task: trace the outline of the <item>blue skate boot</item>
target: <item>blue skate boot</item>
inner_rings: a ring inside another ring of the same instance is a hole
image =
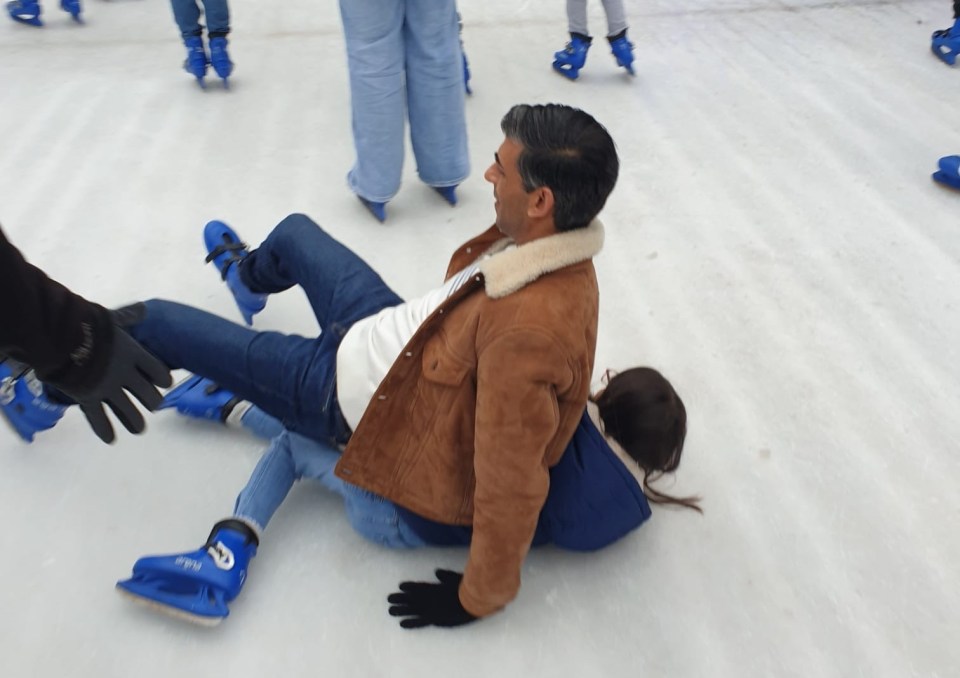
[[[227,39],[224,37],[211,37],[209,41],[210,55],[210,62],[218,76],[222,79],[225,88],[229,88],[228,78],[231,74],[233,69],[233,64],[229,57],[227,50]]]
[[[456,193],[457,184],[452,186],[444,187],[433,187],[433,189],[445,199],[451,206],[455,206],[458,200]]]
[[[182,619],[207,626],[214,626],[229,615],[228,603],[235,599],[240,592],[245,581],[249,561],[255,556],[259,543],[258,535],[246,522],[236,519],[226,519],[215,525],[205,545],[196,551],[162,556],[143,557],[135,561],[132,578],[116,582],[117,591],[137,602]]]
[[[464,50],[464,46],[462,37],[463,25],[462,18],[459,12],[457,14],[459,41],[462,54],[462,59],[465,93],[468,95],[472,95],[472,90],[469,84],[471,77],[468,60]]]
[[[615,57],[617,64],[627,70],[630,75],[636,75],[632,65],[634,60],[633,49],[634,45],[627,40],[626,33],[626,28],[621,33],[607,38],[610,44],[612,53]]]
[[[51,401],[45,393],[43,386],[36,377],[34,371],[25,365],[11,360],[0,361],[0,411],[18,435],[26,442],[32,442],[37,432],[50,429],[58,423],[68,406]]]
[[[193,36],[184,39],[184,44],[187,50],[187,57],[184,63],[184,70],[194,76],[201,88],[205,88],[204,78],[206,75],[209,61],[203,45],[203,40],[201,36]]]
[[[584,67],[588,51],[592,41],[591,37],[578,33],[571,33],[571,39],[563,51],[555,52],[553,66],[554,70],[571,80],[576,80],[579,75],[579,71]]]
[[[960,54],[960,19],[957,19],[951,28],[942,30],[935,31],[932,35],[931,48],[932,52],[941,60],[951,66],[955,64],[958,54]]]
[[[954,189],[960,190],[960,156],[955,155],[943,157],[939,161],[939,170],[932,175],[932,178],[939,183]]]
[[[238,406],[244,403],[249,410],[249,403],[222,388],[210,380],[196,375],[192,375],[165,394],[164,398],[157,410],[175,408],[177,412],[188,417],[204,419],[225,423]],[[237,411],[237,416],[242,416],[242,412]]]
[[[267,295],[251,291],[239,276],[239,264],[250,252],[232,229],[223,222],[215,220],[205,225],[204,232],[204,241],[208,254],[205,261],[214,263],[231,292],[247,325],[252,325],[253,316],[265,308]]]
[[[40,6],[37,0],[12,0],[6,3],[6,8],[11,18],[15,21],[29,25],[40,27],[44,24],[40,18],[42,11]]]
[[[386,203],[368,200],[358,195],[358,198],[361,202],[376,219],[382,223],[385,223],[386,215],[385,209]]]
[[[80,0],[60,0],[60,6],[62,10],[69,13],[74,21],[78,23],[83,23],[82,19],[80,15],[82,10]]]

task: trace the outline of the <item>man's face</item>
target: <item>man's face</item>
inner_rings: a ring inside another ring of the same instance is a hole
[[[523,148],[518,142],[506,138],[495,154],[494,161],[484,174],[484,178],[493,185],[495,201],[496,225],[501,232],[519,243],[523,243],[528,221],[528,204],[531,196],[524,189],[517,165],[517,160]]]

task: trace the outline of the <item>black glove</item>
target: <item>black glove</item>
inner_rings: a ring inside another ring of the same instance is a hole
[[[459,601],[458,591],[463,574],[443,569],[437,569],[435,573],[440,583],[414,582],[402,582],[399,586],[401,592],[389,595],[387,601],[392,604],[388,611],[391,616],[405,617],[399,622],[402,628],[419,628],[432,625],[443,627],[454,627],[472,622],[479,618],[466,611]]]
[[[168,368],[119,327],[114,326],[112,342],[106,368],[103,375],[95,385],[78,390],[58,388],[78,403],[95,434],[106,443],[112,443],[115,437],[112,426],[102,405],[107,404],[127,430],[133,433],[141,433],[145,427],[144,419],[125,391],[136,397],[148,410],[153,411],[161,404],[163,396],[155,386],[169,387],[173,381]]]

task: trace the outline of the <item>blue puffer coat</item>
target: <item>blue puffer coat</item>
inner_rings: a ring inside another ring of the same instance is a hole
[[[585,410],[578,426],[559,463],[550,469],[550,491],[541,512],[532,544],[536,546],[548,544],[575,551],[590,551],[602,548],[623,537],[650,517],[651,510],[639,484],[611,448]],[[426,519],[398,506],[402,518],[427,542],[434,545],[469,545],[472,535],[471,527],[445,525]]]

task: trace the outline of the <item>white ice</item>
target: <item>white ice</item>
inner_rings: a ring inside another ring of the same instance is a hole
[[[503,612],[465,629],[407,632],[386,614],[385,598],[402,579],[428,578],[435,566],[463,567],[465,550],[385,551],[351,532],[338,500],[312,485],[297,486],[270,525],[244,591],[222,626],[210,631],[150,613],[113,593],[138,556],[199,547],[212,523],[226,515],[264,445],[253,437],[165,412],[150,416],[148,433],[103,446],[75,410],[31,446],[0,430],[0,672],[4,677],[93,676],[581,676],[938,676],[960,676],[960,350],[960,196],[929,180],[939,156],[960,153],[960,74],[929,54],[929,33],[951,23],[950,1],[627,0],[639,75],[626,77],[599,37],[578,83],[550,71],[551,56],[566,40],[563,2],[461,2],[475,94],[467,102],[473,171],[453,209],[417,180],[411,157],[386,225],[375,223],[345,186],[353,156],[344,47],[336,2],[232,0],[234,88],[199,90],[179,68],[184,54],[164,0],[88,0],[85,26],[72,25],[53,0],[46,0],[43,30],[0,21],[0,223],[31,260],[74,289],[109,306],[159,295],[240,319],[216,274],[202,263],[201,227],[210,218],[224,219],[255,243],[288,212],[304,211],[365,257],[404,296],[438,284],[453,247],[492,222],[492,192],[481,176],[500,140],[499,118],[513,103],[559,101],[583,107],[608,126],[620,149],[623,173],[604,213],[609,238],[597,262],[602,300],[597,369],[653,364],[674,382],[690,413],[686,452],[671,491],[703,495],[705,515],[657,508],[649,524],[607,550],[590,555],[538,550],[526,560],[520,597]],[[315,325],[301,294],[272,298],[257,327],[313,334]],[[602,9],[590,3],[592,32],[604,34]]]

